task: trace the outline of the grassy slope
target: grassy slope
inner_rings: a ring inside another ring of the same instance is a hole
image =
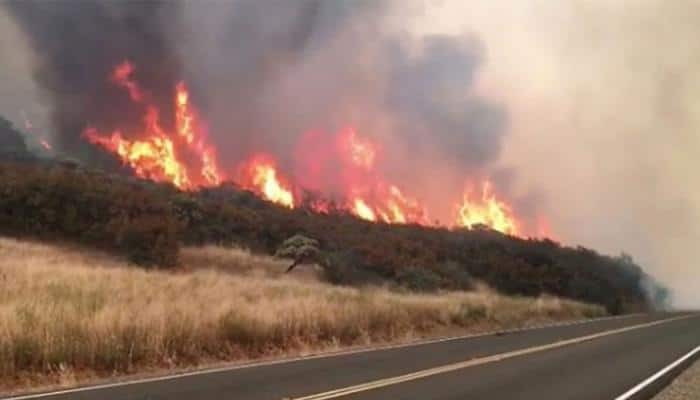
[[[501,327],[520,326],[543,321],[581,318],[602,315],[603,308],[547,297],[537,299],[505,297],[482,287],[473,292],[426,294],[397,293],[381,288],[363,289],[331,286],[319,281],[311,267],[303,267],[289,275],[280,274],[288,264],[284,261],[252,255],[245,251],[211,247],[183,249],[181,268],[176,271],[149,271],[131,267],[116,259],[83,249],[66,248],[0,238],[0,388],[7,389],[39,384],[72,384],[77,380],[180,367],[191,367],[207,363],[292,354],[356,345],[365,345],[406,340],[453,331],[472,332]]]

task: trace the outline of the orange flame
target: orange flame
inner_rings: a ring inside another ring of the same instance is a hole
[[[459,207],[457,221],[457,225],[463,227],[472,228],[483,225],[500,232],[511,235],[517,235],[519,231],[519,224],[513,214],[512,209],[509,205],[498,199],[492,190],[492,186],[489,181],[485,181],[482,186],[481,198],[474,198],[471,190],[465,190],[463,203]]]
[[[131,99],[136,102],[140,102],[143,98],[143,94],[138,84],[130,78],[136,68],[127,60],[116,66],[111,75],[111,80],[119,86],[127,89]]]
[[[354,165],[367,170],[371,170],[374,166],[376,157],[377,156],[378,146],[369,140],[359,137],[354,129],[348,129],[340,133],[340,144],[342,149],[348,152],[349,158]]]
[[[175,120],[176,124],[176,130],[179,136],[184,139],[189,149],[199,156],[201,163],[201,168],[200,173],[207,185],[214,186],[219,185],[222,181],[222,175],[217,165],[215,150],[205,144],[204,135],[196,132],[197,120],[196,114],[190,105],[189,98],[189,93],[184,82],[180,82],[176,86],[175,104],[176,110]]]
[[[367,204],[363,199],[359,198],[354,198],[352,212],[359,218],[374,222],[377,220],[376,215],[374,212]]]
[[[188,91],[184,83],[179,83],[175,89],[175,133],[164,132],[159,120],[159,111],[155,106],[147,104],[143,131],[136,134],[137,139],[126,139],[119,129],[107,135],[90,126],[84,131],[84,135],[90,142],[98,145],[118,155],[123,162],[131,167],[138,176],[154,180],[171,182],[178,188],[188,190],[200,185],[218,185],[224,179],[218,168],[214,149],[206,145],[206,136],[197,128],[195,111],[190,107]],[[126,89],[134,102],[144,102],[145,98],[144,93],[136,82],[131,77],[135,69],[129,61],[124,61],[115,68],[110,79],[119,86]]]
[[[431,225],[426,207],[419,200],[385,179],[381,172],[380,146],[368,138],[360,136],[353,128],[346,128],[333,135],[324,135],[320,132],[308,132],[298,145],[293,180],[287,180],[286,175],[278,169],[276,160],[268,154],[257,154],[241,164],[235,176],[238,184],[259,194],[262,198],[289,208],[294,208],[303,202],[295,195],[301,193],[301,188],[338,195],[340,200],[329,201],[321,199],[307,206],[320,213],[328,213],[332,209],[341,209],[368,221],[395,224],[412,224]],[[192,103],[192,99],[184,81],[175,84],[173,101],[174,127],[171,132],[164,129],[159,120],[159,109],[149,102],[148,93],[143,91],[133,76],[136,67],[128,61],[124,61],[115,67],[109,80],[128,92],[130,99],[144,109],[143,128],[136,132],[116,129],[108,135],[91,126],[85,129],[84,136],[91,142],[115,154],[140,177],[169,182],[184,190],[189,190],[202,186],[216,186],[227,178],[218,167],[216,150],[207,140],[206,129]],[[482,185],[480,194],[474,195],[474,190],[465,190],[463,201],[457,205],[456,225],[471,228],[482,224],[505,234],[518,235],[524,225],[517,219],[510,205],[495,195],[490,182],[486,180]],[[50,148],[47,142],[42,142],[43,146]]]
[[[425,209],[417,200],[406,197],[397,186],[389,186],[388,190],[384,189],[382,181],[380,182],[369,200],[359,197],[355,197],[349,209],[354,215],[367,220],[375,221],[380,220],[383,222],[391,224],[401,224],[412,223],[428,225],[427,213]]]
[[[178,134],[185,139],[188,144],[191,144],[194,140],[195,135],[193,129],[193,122],[194,118],[189,108],[189,94],[183,82],[180,82],[176,87],[176,125]]]
[[[116,153],[132,167],[138,176],[158,181],[169,181],[179,188],[185,189],[190,187],[190,182],[185,169],[177,160],[172,140],[165,137],[150,137],[144,140],[124,140],[119,130],[108,137],[103,137],[93,128],[88,128],[85,132],[86,137],[92,142]]]
[[[293,193],[288,187],[280,178],[275,163],[272,158],[266,155],[260,154],[253,157],[243,164],[242,169],[241,178],[244,186],[262,195],[265,199],[289,208],[294,208],[295,204]]]

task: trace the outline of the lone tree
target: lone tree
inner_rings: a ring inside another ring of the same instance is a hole
[[[291,271],[298,265],[304,263],[308,263],[317,261],[320,254],[319,243],[317,240],[298,234],[286,239],[277,250],[274,256],[293,259],[293,262],[284,273],[288,273]]]

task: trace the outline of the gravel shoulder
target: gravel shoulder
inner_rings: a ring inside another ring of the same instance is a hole
[[[654,398],[654,400],[695,400],[700,399],[700,361],[698,361],[684,372],[670,385]]]

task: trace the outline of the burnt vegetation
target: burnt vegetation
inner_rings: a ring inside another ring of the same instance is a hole
[[[487,229],[453,229],[408,225],[391,225],[366,222],[338,210],[322,216],[305,207],[292,210],[271,204],[231,184],[189,192],[182,192],[171,186],[85,168],[73,161],[38,158],[27,152],[19,133],[3,121],[0,132],[3,151],[0,155],[0,234],[82,244],[119,254],[140,265],[165,268],[177,266],[179,246],[212,244],[244,246],[261,253],[271,254],[292,250],[280,248],[297,234],[314,244],[313,259],[323,267],[325,277],[330,283],[347,285],[388,284],[415,291],[455,290],[470,289],[477,279],[506,294],[535,296],[546,293],[605,306],[611,314],[649,309],[666,297],[666,290],[647,283],[649,278],[629,256],[609,257],[583,247],[567,247],[548,239],[526,239],[509,236]],[[296,254],[289,257],[296,262],[308,256]]]

